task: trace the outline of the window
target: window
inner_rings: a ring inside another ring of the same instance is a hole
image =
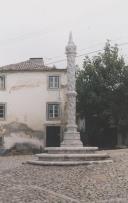
[[[60,105],[58,104],[48,104],[48,112],[47,110],[48,114],[48,119],[54,119],[59,118],[60,114]]]
[[[49,84],[49,88],[51,89],[55,89],[59,88],[59,76],[49,76],[49,82],[48,80]]]
[[[1,103],[0,104],[0,119],[5,119],[5,104]]]
[[[5,89],[5,76],[1,75],[0,76],[0,90]]]

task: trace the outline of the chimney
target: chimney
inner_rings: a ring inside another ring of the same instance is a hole
[[[32,63],[40,65],[44,65],[44,63],[43,58],[31,58],[28,60]]]

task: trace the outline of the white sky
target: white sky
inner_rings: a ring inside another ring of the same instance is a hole
[[[72,29],[74,41],[77,46],[77,50],[78,54],[82,54],[101,49],[103,48],[107,38],[109,39],[114,43],[123,43],[128,42],[128,0],[0,0],[0,66],[7,64],[19,62],[27,59],[31,57],[43,57],[45,63],[52,63],[65,58],[65,46],[68,40],[69,31]],[[121,53],[122,53],[128,62],[128,43],[124,46],[120,46]],[[62,63],[54,63],[58,67],[62,67],[66,66],[66,62]],[[81,65],[83,57],[77,59],[77,63]]]

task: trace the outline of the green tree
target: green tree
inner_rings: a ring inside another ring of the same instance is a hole
[[[116,44],[113,48],[108,40],[105,45],[104,51],[91,59],[88,57],[84,58],[83,68],[77,72],[77,79],[76,86],[78,95],[77,96],[77,111],[81,117],[85,117],[86,121],[86,137],[88,137],[88,141],[92,137],[94,144],[98,144],[98,138],[100,143],[103,138],[104,134],[115,132],[116,134],[121,133],[126,134],[128,126],[128,67],[125,65],[123,57],[119,55],[119,50]]]

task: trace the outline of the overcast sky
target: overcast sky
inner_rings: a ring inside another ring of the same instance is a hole
[[[69,32],[72,30],[74,41],[77,46],[78,55],[102,49],[107,39],[111,40],[113,44],[116,43],[120,44],[123,43],[127,43],[127,44],[120,46],[121,54],[123,54],[127,61],[128,57],[128,0],[0,0],[0,66],[7,64],[14,63],[26,60],[31,57],[43,57],[45,63],[50,65],[54,64],[58,67],[62,67],[66,66],[66,61],[62,63],[55,63],[55,62],[65,58],[65,45],[67,44]],[[76,62],[81,65],[84,57],[79,57]]]

